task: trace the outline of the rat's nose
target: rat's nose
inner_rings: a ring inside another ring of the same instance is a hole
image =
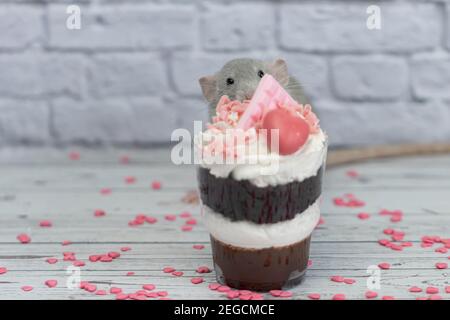
[[[246,100],[251,100],[252,96],[253,98],[254,91],[253,91],[249,93],[246,93],[244,96],[245,101]]]

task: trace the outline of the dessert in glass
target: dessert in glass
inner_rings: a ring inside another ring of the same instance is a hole
[[[200,159],[197,173],[203,221],[210,234],[215,271],[218,282],[234,288],[261,291],[288,288],[301,283],[308,265],[311,234],[320,220],[320,203],[322,175],[324,171],[327,149],[327,136],[321,129],[317,118],[309,105],[300,105],[290,97],[272,77],[265,75],[251,101],[231,101],[224,95],[217,104],[216,115],[205,131],[196,136],[195,143]]]

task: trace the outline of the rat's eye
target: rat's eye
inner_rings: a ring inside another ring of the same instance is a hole
[[[232,85],[234,83],[234,79],[232,78],[227,78],[226,81],[227,85]]]
[[[258,75],[261,79],[264,75],[264,72],[261,70],[258,71]]]

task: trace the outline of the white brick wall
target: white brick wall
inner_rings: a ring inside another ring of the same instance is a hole
[[[103,144],[144,146],[168,143],[173,129],[181,126],[192,130],[192,120],[203,120],[208,116],[197,80],[200,76],[217,71],[228,59],[247,56],[268,59],[284,56],[292,74],[298,77],[320,116],[322,125],[328,131],[332,145],[398,142],[450,140],[450,0],[355,1],[337,0],[298,1],[254,0],[203,0],[195,1],[173,0],[47,0],[41,1],[4,0],[0,4],[0,146],[21,144],[30,145]],[[66,29],[66,4],[80,4],[82,12],[82,30]],[[382,30],[366,29],[367,7],[375,3],[381,7]]]

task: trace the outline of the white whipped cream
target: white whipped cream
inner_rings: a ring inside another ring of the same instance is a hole
[[[257,139],[248,145],[244,156],[240,159],[240,163],[227,164],[219,163],[212,163],[211,159],[202,159],[200,165],[205,168],[209,169],[211,174],[217,177],[227,178],[229,175],[236,180],[248,180],[257,187],[261,187],[272,186],[289,183],[295,181],[302,181],[307,178],[314,176],[323,164],[326,158],[327,146],[327,136],[321,129],[319,132],[310,135],[304,146],[295,153],[290,155],[284,156],[277,153],[268,151],[265,139]],[[200,140],[201,139],[197,139],[197,147]]]
[[[310,235],[319,221],[320,217],[319,199],[299,215],[298,213],[293,219],[271,224],[257,224],[253,222],[245,221],[233,221],[214,211],[206,205],[202,205],[202,215],[203,221],[211,235],[219,241],[238,247],[260,249],[265,248],[286,246],[301,241]]]

